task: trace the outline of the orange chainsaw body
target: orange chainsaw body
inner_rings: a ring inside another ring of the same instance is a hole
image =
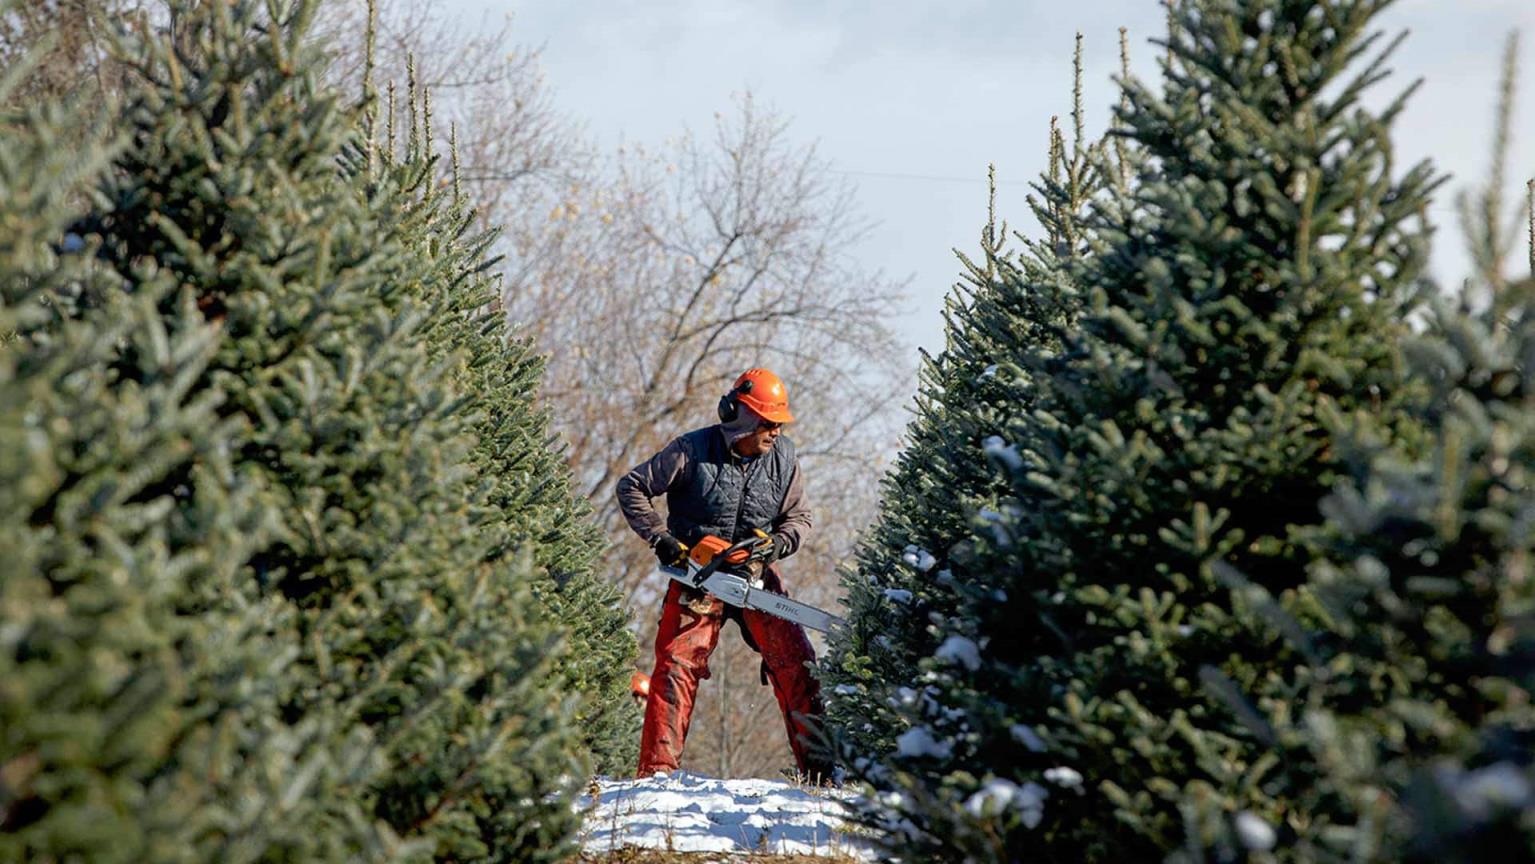
[[[689,554],[692,561],[701,568],[711,562],[717,554],[729,548],[732,544],[720,537],[713,535],[708,535],[698,541],[692,548]],[[735,565],[743,563],[749,558],[749,552],[743,549],[731,554],[725,561],[730,564]]]

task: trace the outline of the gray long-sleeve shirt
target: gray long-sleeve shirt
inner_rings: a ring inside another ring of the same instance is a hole
[[[652,504],[652,499],[665,495],[680,478],[684,477],[689,464],[689,456],[679,436],[649,459],[636,466],[620,478],[616,487],[617,500],[629,526],[650,546],[666,531],[665,521]],[[771,533],[784,537],[787,541],[786,556],[797,551],[808,536],[812,526],[812,515],[805,501],[800,469],[796,459],[779,512],[771,527]],[[727,447],[734,468],[744,470],[747,461]]]

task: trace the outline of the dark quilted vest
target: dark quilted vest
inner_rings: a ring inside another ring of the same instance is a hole
[[[716,535],[733,543],[750,536],[754,527],[770,532],[787,492],[795,463],[794,444],[785,436],[780,434],[769,453],[746,462],[730,452],[718,425],[688,432],[681,440],[689,461],[684,473],[667,491],[668,531],[690,547],[705,535]]]

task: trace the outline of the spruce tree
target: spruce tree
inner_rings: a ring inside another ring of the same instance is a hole
[[[351,809],[328,798],[339,775],[368,762],[366,748],[339,746],[311,725],[289,726],[277,715],[273,689],[292,655],[271,634],[282,627],[282,608],[256,598],[241,568],[272,530],[253,485],[230,470],[229,453],[239,422],[220,415],[222,393],[194,386],[216,350],[219,335],[175,285],[146,267],[132,296],[92,258],[99,238],[67,231],[114,150],[99,121],[43,102],[0,124],[0,363],[0,546],[8,555],[0,587],[0,759],[5,779],[0,801],[0,860],[241,860],[303,853],[309,860],[341,860],[359,852],[378,859],[398,848]],[[308,837],[290,821],[315,818],[319,810],[344,819],[326,838]]]
[[[1279,611],[1271,598],[1259,593],[1268,626],[1288,639],[1305,662],[1288,675],[1270,675],[1247,696],[1263,705],[1285,757],[1275,770],[1306,797],[1295,796],[1306,821],[1288,819],[1286,843],[1314,860],[1524,860],[1535,845],[1535,793],[1529,755],[1535,722],[1530,693],[1535,684],[1535,636],[1530,617],[1535,597],[1529,572],[1531,495],[1527,474],[1535,463],[1535,409],[1527,376],[1535,338],[1535,245],[1531,243],[1531,277],[1508,278],[1505,265],[1514,245],[1502,198],[1515,82],[1517,40],[1509,41],[1490,179],[1483,194],[1462,199],[1462,218],[1476,271],[1455,297],[1439,296],[1406,348],[1410,371],[1430,392],[1413,414],[1423,439],[1392,435],[1375,412],[1359,411],[1330,418],[1338,448],[1352,469],[1321,505],[1328,521],[1309,535],[1316,554],[1306,584]]]
[[[954,615],[929,619],[932,654],[922,661],[902,746],[880,766],[897,781],[885,800],[900,843],[924,859],[1088,860],[1241,855],[1275,843],[1302,789],[1269,780],[1282,757],[1261,711],[1240,695],[1272,671],[1293,669],[1300,655],[1268,626],[1246,584],[1285,597],[1305,580],[1307,529],[1321,521],[1316,502],[1348,470],[1320,411],[1377,411],[1386,434],[1410,439],[1414,387],[1403,380],[1399,351],[1427,247],[1419,217],[1435,180],[1424,165],[1401,172],[1392,159],[1389,131],[1406,95],[1372,111],[1360,99],[1383,75],[1385,56],[1369,26],[1384,2],[1295,3],[1278,0],[1188,0],[1174,5],[1160,93],[1129,78],[1116,124],[1135,157],[1125,185],[1095,201],[1082,224],[1086,247],[1066,268],[1083,301],[1077,328],[1028,360],[1032,410],[1017,412],[997,438],[971,450],[1008,478],[1009,495],[946,544],[942,556],[964,602]]]
[[[1075,63],[1074,140],[1070,146],[1053,120],[1049,138],[1049,170],[1037,180],[1028,203],[1048,237],[1038,242],[1017,234],[1022,251],[1010,250],[1008,225],[997,221],[993,192],[989,217],[981,233],[979,261],[958,252],[964,273],[945,302],[946,349],[935,357],[923,351],[915,418],[907,430],[907,441],[882,485],[881,513],[868,539],[858,547],[858,567],[845,578],[850,627],[835,636],[824,668],[827,679],[837,687],[828,709],[847,759],[885,751],[909,725],[899,706],[921,673],[920,663],[936,649],[930,618],[954,615],[960,599],[946,553],[954,538],[966,533],[975,514],[996,509],[1007,492],[1006,479],[977,454],[1014,419],[1033,409],[1035,394],[1025,355],[1059,350],[1061,337],[1073,324],[1080,303],[1062,263],[1080,249],[1076,218],[1101,181],[1093,161],[1102,145],[1086,142],[1081,111],[1081,39],[1079,35]]]
[[[526,550],[537,575],[533,589],[544,615],[562,628],[570,644],[556,671],[561,691],[581,695],[575,718],[594,772],[612,775],[630,771],[637,760],[640,714],[629,694],[629,677],[637,652],[628,611],[614,585],[600,579],[594,570],[606,543],[586,501],[575,493],[546,409],[537,403],[544,363],[527,340],[517,337],[502,312],[494,269],[501,259],[491,253],[496,233],[475,230],[476,216],[460,196],[456,149],[449,174],[437,183],[438,157],[430,152],[430,97],[408,92],[412,126],[404,154],[379,154],[379,172],[389,177],[388,185],[407,199],[405,236],[415,240],[414,251],[430,263],[412,289],[426,302],[440,302],[442,312],[433,318],[429,335],[441,356],[457,356],[456,379],[478,404],[472,427],[478,440],[470,458],[486,494],[481,523],[488,543],[487,562],[505,561]],[[367,156],[357,170],[366,174]]]
[[[322,57],[304,35],[313,2],[179,4],[169,36],[147,35],[130,47],[130,75],[121,123],[129,139],[101,190],[103,203],[84,224],[104,237],[101,256],[136,293],[145,261],[194,292],[196,307],[224,336],[198,386],[228,394],[221,413],[244,424],[231,449],[233,471],[258,485],[277,525],[274,537],[251,555],[247,576],[267,597],[281,597],[294,616],[283,636],[296,656],[283,678],[282,718],[329,728],[337,751],[359,736],[372,742],[383,762],[377,771],[354,773],[334,797],[374,815],[439,859],[555,860],[564,854],[578,818],[568,805],[582,774],[570,700],[551,680],[565,650],[560,631],[538,615],[528,562],[492,559],[477,516],[486,504],[472,465],[474,399],[454,378],[457,356],[438,356],[427,331],[445,306],[416,297],[410,286],[426,281],[434,265],[407,230],[403,194],[377,194],[342,164],[368,148],[352,115],[317,80]],[[328,818],[299,825],[320,842],[339,826]]]
[[[1420,415],[1431,435],[1426,447],[1395,447],[1368,413],[1337,419],[1341,448],[1359,467],[1323,504],[1329,519],[1321,552],[1291,620],[1268,624],[1291,639],[1310,663],[1288,679],[1263,682],[1251,697],[1284,708],[1273,728],[1286,746],[1280,772],[1307,796],[1299,801],[1309,822],[1286,827],[1287,840],[1315,860],[1342,860],[1363,850],[1369,859],[1473,862],[1535,847],[1535,780],[1529,759],[1535,726],[1535,628],[1530,624],[1535,592],[1526,562],[1535,543],[1527,524],[1534,505],[1526,475],[1535,464],[1535,407],[1526,369],[1535,348],[1535,283],[1525,280],[1502,287],[1496,302],[1479,308],[1442,300],[1429,317],[1427,331],[1407,345],[1416,371],[1435,391]]]
[[[939,704],[933,657],[962,643],[948,641],[952,628],[973,614],[973,604],[997,602],[985,574],[973,573],[957,542],[975,530],[990,532],[1004,508],[1016,507],[1004,468],[1021,457],[1012,447],[1001,446],[1001,434],[1040,407],[1039,369],[1060,354],[1082,311],[1083,298],[1069,265],[1088,251],[1083,218],[1089,201],[1123,185],[1135,158],[1132,150],[1108,140],[1088,142],[1082,107],[1081,35],[1075,54],[1071,144],[1052,119],[1047,167],[1027,200],[1042,235],[1036,240],[1017,232],[1018,250],[1007,249],[1008,226],[997,224],[994,206],[982,233],[980,262],[960,256],[966,272],[946,311],[947,349],[937,358],[925,357],[917,417],[908,430],[909,442],[885,486],[879,523],[859,552],[859,568],[847,578],[851,626],[833,644],[825,675],[836,685],[829,712],[844,759],[853,774],[881,792],[860,817],[886,834],[904,854],[992,854],[994,836],[989,827],[964,820],[965,809],[941,803],[946,774],[954,768],[955,738],[966,738],[970,722],[996,712],[983,693],[960,706]],[[1003,740],[976,749],[1001,765],[1026,760],[1030,741],[1003,726]],[[1128,68],[1128,50],[1121,30],[1121,66]]]

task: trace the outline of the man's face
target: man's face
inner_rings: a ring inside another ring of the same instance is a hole
[[[757,429],[735,442],[735,447],[740,454],[747,457],[753,457],[762,455],[770,451],[776,439],[782,431],[782,424],[759,419]]]

